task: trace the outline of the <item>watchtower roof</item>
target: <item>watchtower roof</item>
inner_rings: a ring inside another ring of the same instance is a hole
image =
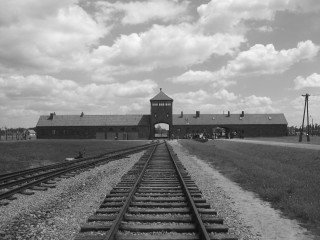
[[[152,101],[173,101],[173,99],[166,95],[162,90],[162,88],[160,88],[160,92],[155,96],[151,99],[149,100]]]

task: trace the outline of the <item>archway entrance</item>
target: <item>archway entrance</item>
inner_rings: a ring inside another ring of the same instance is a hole
[[[154,133],[155,133],[154,137],[157,138],[168,138],[169,136],[169,124],[163,123],[158,123],[154,125]]]
[[[230,138],[230,130],[228,128],[222,127],[216,127],[214,128],[213,129],[213,138]]]

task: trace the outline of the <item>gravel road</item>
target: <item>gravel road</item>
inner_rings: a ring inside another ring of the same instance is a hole
[[[239,139],[217,139],[214,141],[231,141],[244,143],[255,144],[270,145],[275,146],[279,146],[297,148],[307,149],[316,150],[320,150],[320,145],[316,144],[312,144],[296,143],[283,142],[275,141],[269,141],[257,140]]]
[[[67,179],[63,179],[56,184],[56,188],[49,189],[46,191],[35,191],[35,194],[30,196],[21,195],[17,195],[18,199],[13,201],[7,206],[0,207],[0,240],[19,239],[23,240],[30,239],[71,240],[80,228],[80,224],[85,223],[87,218],[98,208],[107,193],[119,182],[121,178],[138,160],[142,156],[143,152],[132,155],[128,158],[117,160],[82,173]]]
[[[226,178],[210,165],[204,161],[191,154],[176,141],[169,141],[181,161],[197,184],[207,201],[213,208],[217,210],[219,215],[224,219],[226,224],[230,227],[230,232],[236,235],[243,240],[310,240],[315,238],[310,234],[295,221],[282,217],[280,212],[273,209],[269,203],[261,200],[251,192],[243,190],[240,186]]]

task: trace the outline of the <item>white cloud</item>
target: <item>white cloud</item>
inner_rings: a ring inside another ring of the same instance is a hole
[[[275,15],[277,11],[284,11],[286,10],[296,12],[317,12],[320,8],[319,0],[306,0],[302,1],[298,0],[263,0],[265,1],[257,0],[227,0],[223,1],[217,0],[211,0],[209,3],[200,5],[197,9],[200,16],[199,23],[202,26],[209,32],[233,32],[231,33],[240,32],[244,33],[247,29],[246,20],[265,20],[270,21],[274,20]]]
[[[193,92],[192,91],[188,92],[182,92],[173,94],[172,96],[175,102],[179,103],[183,105],[195,106],[201,103],[209,98],[210,96],[207,92],[201,89],[200,90]]]
[[[195,85],[207,83],[211,83],[212,87],[215,88],[223,87],[224,88],[235,84],[235,82],[230,80],[220,79],[218,78],[216,74],[210,71],[196,71],[190,70],[176,77],[168,79],[171,81],[175,83],[183,83],[193,85]]]
[[[302,13],[313,12],[318,12],[320,9],[320,2],[317,0],[303,0],[305,1],[297,0],[291,0],[288,2],[289,8],[293,11]]]
[[[240,109],[246,111],[244,112],[253,113],[275,113],[279,112],[279,109],[278,108],[273,106],[273,102],[270,97],[266,97],[251,95],[252,96],[245,97],[239,101],[236,106],[236,109]]]
[[[252,76],[264,74],[275,74],[284,72],[290,68],[294,64],[303,60],[311,60],[316,56],[319,51],[320,47],[316,45],[308,39],[307,41],[298,43],[296,48],[285,50],[281,50],[279,51],[274,48],[273,44],[264,45],[260,44],[255,45],[248,50],[239,53],[234,59],[229,61],[227,65],[223,67],[219,70],[214,72],[208,71],[194,71],[190,70],[176,77],[169,79],[175,83],[198,84],[211,82],[213,88],[224,88],[236,83],[227,78],[234,78],[240,76]]]
[[[274,48],[273,44],[269,44],[265,46],[260,44],[256,44],[248,50],[239,53],[237,57],[233,60],[229,61],[227,65],[218,71],[213,73],[219,78],[226,78],[245,75],[275,74],[284,72],[297,62],[304,60],[310,60],[314,58],[317,54],[319,50],[319,46],[315,45],[312,41],[308,40],[307,41],[298,43],[297,48],[294,48],[286,50],[282,50],[278,51]]]
[[[272,100],[268,97],[261,97],[253,95],[246,97],[241,101],[244,103],[248,106],[252,106],[255,107],[263,105],[270,105],[272,104]]]
[[[245,25],[243,24],[243,20],[253,19],[260,20],[264,19],[269,20],[273,19],[274,13],[272,3],[276,1],[242,0],[229,0],[223,1],[215,0],[211,0],[208,4],[204,4],[198,7],[198,12],[200,16],[199,24],[203,26],[210,32],[243,32],[245,29]]]
[[[320,87],[320,74],[314,73],[305,78],[301,76],[296,77],[294,80],[295,88],[297,90],[304,88],[311,87]]]
[[[155,90],[159,86],[152,80],[147,79],[142,81],[132,80],[123,83],[101,84],[94,83],[81,85],[71,80],[61,80],[50,76],[34,75],[25,76],[17,75],[9,76],[3,74],[0,78],[0,113],[3,118],[9,118],[13,116],[25,117],[22,115],[27,112],[32,115],[35,119],[41,114],[46,114],[51,111],[55,111],[60,114],[70,114],[85,111],[85,113],[97,113],[101,114],[110,113],[122,113],[123,109],[118,108],[123,104],[129,105],[131,113],[142,109],[138,106],[148,105],[148,100],[155,94]]]
[[[172,79],[173,82],[178,83],[184,83],[193,84],[206,83],[212,81],[212,72],[208,71],[196,71],[190,70],[177,77]]]
[[[14,1],[7,1],[1,6],[0,15],[0,65],[22,71],[27,72],[32,72],[36,70],[40,72],[53,72],[58,71],[63,68],[70,68],[82,64],[91,47],[98,43],[100,38],[107,34],[108,29],[98,23],[74,1],[61,0],[52,2],[48,1],[24,0],[18,0]]]
[[[127,35],[123,35],[115,41],[112,46],[99,46],[93,53],[93,59],[98,63],[117,66],[126,66],[148,70],[159,67],[172,67],[177,66],[182,67],[205,62],[214,54],[219,55],[232,54],[240,45],[245,40],[240,36],[226,34],[204,35],[198,32],[189,24],[181,24],[179,25],[173,25],[165,26],[155,25],[149,30],[140,34],[134,33]]]
[[[120,106],[120,113],[125,114],[126,114],[133,111],[136,112],[141,111],[143,108],[143,104],[137,103],[131,103],[133,104],[125,105]]]
[[[211,94],[204,90],[200,89],[200,90],[192,92],[183,92],[177,93],[172,96],[175,102],[175,109],[183,110],[186,113],[194,112],[196,110],[200,110],[206,113],[220,113],[228,111],[231,111],[231,113],[239,113],[242,111],[249,113],[273,113],[280,112],[278,108],[274,106],[274,104],[270,97],[253,95],[247,96],[242,97],[241,95],[237,95],[224,89],[214,92]]]
[[[114,94],[115,96],[127,98],[136,97],[142,97],[151,96],[154,92],[154,90],[159,86],[153,81],[148,79],[140,81],[136,80],[131,80],[125,83],[116,83],[108,85],[108,88],[111,88],[110,93],[110,94]]]
[[[226,89],[223,89],[219,90],[220,91],[214,93],[213,96],[215,98],[227,101],[233,101],[237,99],[238,98],[234,93],[230,92],[229,93]]]
[[[263,32],[272,32],[273,30],[273,28],[269,26],[263,25],[265,26],[261,26],[257,28],[258,31]]]
[[[152,20],[161,20],[164,22],[173,21],[177,21],[177,19],[182,18],[187,11],[189,3],[188,1],[183,1],[155,0],[149,1],[133,1],[124,3],[119,1],[113,3],[101,1],[97,2],[96,5],[101,11],[98,15],[100,19],[101,18],[107,21],[114,20],[121,17],[121,23],[127,25],[131,25],[140,24],[148,22]]]

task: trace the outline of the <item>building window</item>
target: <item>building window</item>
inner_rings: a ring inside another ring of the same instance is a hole
[[[52,135],[55,135],[56,134],[56,130],[52,130]]]
[[[157,114],[154,114],[154,117],[157,118]]]
[[[166,105],[167,106],[171,106],[171,103],[170,102],[166,102],[165,106]]]
[[[153,106],[158,106],[158,103],[153,102],[152,105]]]
[[[169,114],[167,112],[166,117],[169,118]]]

